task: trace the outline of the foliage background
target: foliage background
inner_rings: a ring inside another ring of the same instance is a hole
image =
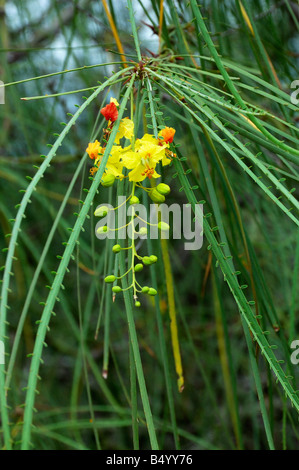
[[[22,82],[6,88],[6,102],[0,109],[0,203],[1,249],[7,246],[17,206],[28,183],[26,176],[33,177],[36,166],[62,129],[61,125],[91,91],[68,94],[64,92],[95,87],[121,68],[121,59],[104,6],[109,8],[127,59],[137,61],[130,12],[134,11],[142,55],[152,57],[160,52],[166,63],[182,66],[178,80],[192,77],[202,80],[200,85],[192,81],[193,92],[205,83],[209,95],[222,99],[228,91],[214,75],[219,73],[213,61],[190,59],[190,55],[210,55],[194,19],[194,11],[187,2],[134,1],[131,11],[125,1],[2,1],[0,5],[0,72],[3,83]],[[141,310],[133,310],[146,385],[160,449],[233,449],[298,448],[298,418],[296,409],[285,396],[281,383],[277,384],[267,361],[244,332],[238,307],[209,249],[209,242],[205,236],[203,248],[197,252],[185,252],[181,241],[171,241],[168,245],[171,262],[185,382],[183,394],[177,391],[168,314],[169,305],[160,244],[153,247],[160,253],[158,269],[150,274],[157,277],[159,303],[144,299]],[[103,278],[111,261],[104,243],[94,238],[95,219],[86,222],[64,284],[47,339],[36,397],[31,442],[35,449],[115,449],[150,448],[150,443],[130,353],[128,328],[123,299],[118,297],[112,305],[108,290],[104,291]],[[167,124],[177,129],[175,141],[184,171],[191,169],[189,176],[196,200],[206,200],[205,213],[212,212],[211,226],[220,225],[219,243],[226,239],[240,274],[238,282],[249,284],[248,300],[253,294],[244,237],[247,244],[263,331],[269,331],[269,342],[277,345],[276,356],[286,360],[286,372],[294,389],[298,388],[298,366],[291,365],[289,345],[298,332],[298,283],[299,245],[296,225],[241,168],[225,148],[199,126],[194,127],[194,120],[176,100],[160,88],[157,94]],[[89,184],[85,149],[94,134],[100,107],[107,99],[107,89],[87,108],[63,142],[44,177],[40,179],[22,222],[10,286],[6,351],[12,350],[21,316],[36,268],[54,223],[58,223],[32,293],[13,366],[8,395],[10,430],[14,448],[19,448],[23,426],[23,414],[30,363],[43,306],[53,280],[63,242],[68,238],[84,187]],[[227,67],[231,76],[241,76],[240,92],[245,100],[273,115],[261,119],[276,137],[296,150],[298,113],[287,105],[291,82],[298,78],[298,35],[299,8],[295,1],[201,1],[201,11],[212,39],[223,59],[236,68]],[[240,138],[254,154],[262,152],[261,159],[278,179],[284,177],[285,195],[298,186],[297,155],[266,144],[243,117],[220,105],[218,111],[232,132],[240,130]],[[162,178],[173,187],[168,203],[193,201],[186,188],[185,174],[173,166]],[[55,218],[80,162],[82,167],[69,195],[61,219]],[[257,94],[254,80],[241,73],[245,70],[263,81],[261,94]],[[96,206],[113,195],[111,191],[101,189],[95,200]],[[29,81],[24,79],[74,69],[81,70]],[[132,425],[135,399],[138,417],[138,439]],[[54,98],[23,101],[22,97],[57,94]],[[213,74],[203,79],[197,73],[196,65]],[[104,379],[101,373],[109,353],[108,379]],[[123,93],[118,83],[112,87],[108,96]],[[93,338],[100,313],[101,326],[97,341]],[[284,92],[280,104],[278,92],[266,88],[265,83]],[[164,8],[163,29],[159,31],[161,4]],[[163,343],[157,315],[163,319]],[[1,265],[7,263],[4,250],[0,255]],[[107,64],[100,67],[81,69],[92,64]],[[260,179],[260,169],[255,167],[255,176]],[[172,55],[178,55],[184,60],[174,60]],[[232,205],[231,190],[237,206]],[[239,148],[238,157],[245,157]],[[292,213],[297,218],[296,206]]]

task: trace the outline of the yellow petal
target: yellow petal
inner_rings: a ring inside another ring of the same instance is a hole
[[[138,153],[132,151],[128,151],[122,155],[122,161],[124,166],[128,169],[132,169],[136,167],[140,161],[141,160],[139,155],[138,154]]]
[[[165,157],[164,155],[161,161],[162,165],[162,166],[166,166],[170,164],[171,160],[172,159],[167,158],[166,154]]]
[[[119,143],[119,140],[124,137],[130,141],[134,133],[134,123],[131,119],[127,118],[125,118],[121,120],[118,130],[115,140],[116,143]]]
[[[138,182],[139,182],[143,181],[146,177],[146,175],[144,173],[143,175],[145,167],[143,165],[139,164],[129,173],[129,181]]]
[[[113,103],[117,106],[119,106],[119,104],[117,100],[115,98],[111,97],[110,99],[110,103]]]

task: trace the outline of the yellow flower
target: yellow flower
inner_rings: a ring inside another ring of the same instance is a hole
[[[122,173],[123,169],[123,165],[121,161],[121,155],[123,150],[121,146],[113,146],[107,163],[106,166],[106,174],[111,174],[117,178],[123,179],[124,175]]]
[[[122,173],[123,168],[123,164],[122,164],[120,159],[123,149],[119,146],[113,146],[113,147],[110,154],[105,168],[104,175],[111,175],[117,178],[121,179],[125,176]],[[91,169],[91,174],[94,174],[98,169],[102,160],[102,158],[105,149],[103,148],[101,153],[95,161],[95,165],[96,166]]]
[[[125,137],[126,139],[131,140],[132,137],[134,133],[134,124],[132,120],[128,118],[125,118],[121,120],[115,140],[116,143],[118,144],[121,138]]]
[[[138,142],[142,143],[145,142],[149,142],[153,144],[158,146],[163,149],[161,162],[163,166],[169,165],[171,161],[171,158],[169,158],[171,152],[167,149],[169,148],[169,143],[160,138],[156,139],[153,135],[149,134],[145,134]],[[158,135],[159,137],[163,137],[162,132],[161,130]]]
[[[135,150],[127,150],[122,156],[122,160],[123,164],[127,169],[131,170],[128,175],[130,181],[137,182],[142,182],[147,176],[149,179],[161,177],[155,170],[157,163],[165,157],[165,147],[157,144],[155,139],[147,133],[143,138],[136,141],[135,146]]]
[[[89,143],[89,144],[86,150],[87,153],[91,159],[97,159],[99,152],[103,149],[97,139],[94,143]]]

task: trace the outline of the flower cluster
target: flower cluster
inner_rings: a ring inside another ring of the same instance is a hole
[[[131,206],[139,205],[139,199],[135,194],[135,188],[142,188],[155,203],[164,203],[166,195],[170,192],[170,187],[162,182],[149,188],[141,184],[144,180],[161,177],[156,170],[159,163],[163,166],[168,166],[175,155],[170,149],[170,145],[173,141],[175,129],[166,127],[160,131],[157,138],[151,134],[145,133],[142,138],[136,139],[134,133],[134,122],[128,118],[122,118],[119,124],[118,131],[107,161],[101,181],[102,186],[111,186],[118,179],[128,178],[131,183],[131,193],[128,198]],[[157,257],[153,255],[141,257],[137,253],[133,237],[131,246],[124,248],[117,244],[113,248],[113,252],[117,253],[123,250],[131,250],[131,266],[126,273],[121,276],[109,275],[105,277],[105,282],[113,284],[112,290],[115,294],[124,290],[116,283],[120,279],[131,272],[132,280],[128,288],[133,288],[135,305],[140,306],[137,293],[145,293],[151,295],[156,295],[156,291],[153,287],[141,286],[136,279],[136,273],[142,270],[144,265],[149,265],[157,262]],[[103,156],[114,125],[118,118],[118,103],[115,98],[111,98],[110,103],[100,110],[107,122],[107,128],[103,130],[103,145],[97,140],[88,144],[86,152],[95,163],[89,172],[93,175],[97,172]],[[108,232],[109,228],[106,224],[98,228],[97,233],[102,234]],[[95,211],[95,215],[99,217],[105,217],[108,213],[102,207],[100,211]],[[128,225],[134,226],[134,219],[139,217],[133,209],[132,217]],[[170,227],[160,221],[157,225],[160,230],[166,230]],[[128,146],[122,146],[120,142],[123,138],[130,142]],[[139,236],[146,235],[147,230],[144,226],[140,231]],[[134,259],[137,258],[137,265]]]
[[[133,182],[141,182],[147,178],[157,178],[161,176],[156,172],[156,166],[160,161],[164,167],[169,164],[174,155],[169,149],[169,144],[172,143],[175,132],[173,128],[167,127],[160,131],[157,139],[152,135],[146,134],[140,139],[134,140],[134,124],[132,120],[128,118],[124,118],[120,122],[117,134],[105,168],[102,183],[109,181],[112,185],[116,177],[122,179],[124,176],[124,169],[129,170],[127,177]],[[118,102],[112,97],[110,102],[106,107],[102,108],[101,113],[108,122],[108,127],[105,131],[104,138],[107,142],[114,123],[117,119],[118,115]],[[97,139],[95,142],[89,144],[86,151],[91,159],[94,160],[94,165],[91,169],[92,176],[97,171],[102,159],[105,149]],[[130,141],[130,145],[123,148],[119,143],[122,137]]]

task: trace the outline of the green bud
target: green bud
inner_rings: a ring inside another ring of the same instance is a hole
[[[139,204],[139,202],[140,202],[138,197],[134,196],[133,195],[130,199],[129,203],[130,205]]]
[[[118,244],[117,244],[112,247],[112,251],[115,253],[119,253],[121,250],[121,246]]]
[[[152,263],[156,263],[158,259],[157,256],[153,255],[152,255],[149,257]]]
[[[113,283],[116,279],[117,278],[113,275],[109,275],[107,276],[106,276],[104,280],[106,284],[107,283]]]
[[[142,289],[142,293],[148,293],[149,289],[149,287],[148,286],[144,286]]]
[[[155,296],[157,293],[156,289],[152,288],[149,288],[148,294],[152,296]]]
[[[149,265],[152,264],[152,260],[151,262],[150,257],[146,256],[145,255],[142,259],[142,260],[145,265]]]
[[[145,227],[141,227],[138,233],[140,236],[143,236],[147,234],[147,228]]]
[[[106,206],[103,206],[99,207],[95,210],[94,215],[97,217],[102,217],[106,216],[109,210],[110,209]]]
[[[159,193],[163,195],[168,195],[170,192],[170,188],[167,184],[161,183],[159,183],[156,188]]]
[[[140,307],[141,305],[142,304],[138,301],[135,302],[135,307]]]
[[[168,231],[170,228],[170,226],[166,223],[162,221],[161,220],[158,224],[158,228],[162,231]]]
[[[109,227],[105,226],[102,226],[97,229],[97,234],[101,234],[105,233],[109,231]]]
[[[119,286],[114,286],[113,288],[112,286],[112,290],[114,293],[118,293],[122,292],[122,288]]]
[[[135,272],[139,272],[142,271],[143,267],[143,264],[139,263],[137,264],[136,264],[134,268]]]
[[[165,201],[165,197],[159,192],[158,192],[156,188],[154,188],[149,192],[149,196],[152,200],[153,202],[158,203],[163,203]]]
[[[112,186],[115,180],[115,177],[111,174],[105,174],[107,175],[103,175],[101,181],[102,186],[107,187],[108,187]]]

